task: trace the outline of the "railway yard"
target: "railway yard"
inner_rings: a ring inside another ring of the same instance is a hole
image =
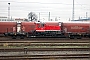
[[[90,39],[88,38],[77,39],[61,38],[33,38],[17,39],[13,39],[6,37],[1,37],[0,40],[0,60],[90,60]]]
[[[69,1],[64,2],[66,1],[47,1],[27,1],[10,1],[6,0],[8,1],[0,1],[2,5],[0,11],[2,8],[0,19],[0,60],[90,60],[90,22],[90,18],[88,15],[89,9],[85,9],[88,7],[88,4],[83,2],[84,3],[79,3],[75,1],[75,3],[78,7],[76,11],[80,13],[76,13],[77,14],[74,18],[74,4],[74,0],[73,0],[73,4],[70,3],[70,1],[68,2]],[[25,18],[26,17],[22,15],[26,15],[21,13],[20,12],[25,11],[22,13],[27,13],[30,11],[34,11],[34,12],[30,12],[27,16],[29,17]],[[72,19],[71,18],[71,13],[70,13],[71,9],[70,9],[72,4],[73,6]],[[70,14],[64,14],[60,13],[60,11],[61,13],[63,8],[64,13],[68,12]],[[12,11],[10,14],[10,5],[12,5]],[[3,14],[3,10],[5,14],[9,15],[7,17],[3,17],[7,15],[4,15]],[[85,11],[86,13],[86,14],[84,18],[83,15],[84,13],[81,13]],[[33,7],[31,9],[27,9],[27,7],[31,8],[29,6]],[[65,8],[67,9],[65,10],[64,11],[65,6],[69,6]],[[8,7],[8,11],[4,10],[7,9],[5,8]],[[17,13],[19,13],[16,11],[19,11],[20,17]],[[6,4],[7,2],[9,6],[6,6]],[[79,17],[78,21],[76,18]],[[81,8],[82,6],[84,9],[84,10]],[[47,14],[49,11],[49,15]],[[39,15],[35,15],[38,14],[39,12]],[[8,13],[8,14],[6,13],[7,11]],[[9,3],[11,2],[12,4]],[[15,8],[18,7],[20,8]],[[36,14],[34,13],[35,12],[36,12]],[[84,4],[84,8],[83,6]],[[80,10],[80,12],[78,11]],[[55,11],[55,15],[54,13]],[[51,14],[52,12],[52,16]],[[59,16],[59,12],[60,14]],[[68,19],[69,17],[69,21]],[[34,9],[35,8],[37,9]],[[61,10],[58,10],[59,9]],[[15,13],[17,14],[14,14]],[[70,18],[69,16],[70,15]],[[12,18],[13,17],[15,18]]]

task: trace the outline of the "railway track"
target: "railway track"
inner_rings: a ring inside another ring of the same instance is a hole
[[[90,51],[90,48],[28,48],[24,47],[26,48],[0,48],[0,52],[21,52],[22,50],[22,52],[26,49],[28,51]]]
[[[43,43],[41,42],[47,42],[45,43],[50,42],[56,42],[58,43],[63,42],[61,43],[67,42],[65,43],[71,42],[76,43],[74,42],[78,43],[82,42],[86,43],[84,42],[90,42],[90,39],[73,39],[61,38],[33,38],[27,39],[29,38],[25,39],[12,39],[8,38],[10,39],[5,39],[5,40],[2,38],[0,38],[0,43],[5,42],[13,42],[11,43],[18,42],[16,43],[21,42],[23,43],[24,41],[25,43],[28,42],[36,42],[41,43],[39,42]]]
[[[85,58],[89,58],[90,56],[90,54],[62,54],[58,55],[23,55],[11,56],[0,56],[0,60],[3,59],[3,60],[7,60],[14,59],[12,60],[21,59],[25,60],[28,59],[73,59],[71,58],[75,59],[79,58],[80,60],[80,58],[84,59]]]
[[[46,43],[89,43],[90,41],[90,39],[56,39],[58,38],[52,39],[40,39],[42,38],[38,39],[33,38],[35,39],[23,39],[17,40],[19,39],[15,40],[11,39],[4,40],[0,38],[0,43],[43,43],[41,42]]]
[[[51,60],[54,59],[54,60],[59,59],[71,59],[71,60],[75,59],[79,59],[83,60],[81,59],[88,60],[90,59],[90,54],[85,52],[90,52],[90,48],[26,48],[28,49],[24,48],[3,48],[5,49],[0,49],[0,53],[1,52],[5,53],[2,55],[0,55],[0,60],[18,60],[16,59],[23,60],[29,60],[27,59],[32,60],[38,60],[51,59]],[[65,50],[67,52],[71,51],[73,53],[65,53]],[[54,54],[55,53],[55,52],[57,51],[60,53],[56,54],[58,53]],[[50,54],[44,54],[46,53],[47,50],[47,53],[49,53]],[[53,54],[51,54],[49,52],[52,52]],[[6,53],[8,54],[10,55],[6,55]],[[34,53],[29,53],[32,52]],[[44,52],[43,54],[41,53]],[[60,50],[61,52],[59,52]],[[79,51],[81,52],[78,52]],[[21,53],[22,52],[24,53]],[[84,53],[81,53],[82,52]]]
[[[0,46],[5,46],[3,45],[12,46],[90,46],[90,44],[88,43],[71,43],[73,44],[69,43],[0,43]]]
[[[5,41],[18,40],[90,40],[90,38],[88,38],[76,39],[64,38],[58,38],[60,37],[56,38],[51,37],[49,38],[36,38],[34,37],[21,39],[20,38],[14,39],[13,39],[10,37],[0,37],[0,41],[5,40]]]
[[[20,39],[15,40],[17,39],[11,39],[10,41],[10,38],[4,40],[0,38],[0,51],[1,55],[0,56],[0,60],[58,60],[56,59],[60,60],[67,59],[71,60],[69,59],[74,60],[72,59],[80,60],[78,59],[83,60],[89,60],[90,58],[90,40],[88,39],[72,39],[56,38],[36,38],[38,39],[34,38]],[[78,47],[75,47],[76,46]],[[50,54],[51,53],[53,54]]]

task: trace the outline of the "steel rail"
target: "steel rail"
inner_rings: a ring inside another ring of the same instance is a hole
[[[0,51],[3,52],[21,52],[26,50],[27,51],[90,51],[90,48],[28,48],[24,47],[26,48],[0,48]]]
[[[0,46],[4,46],[6,44],[8,46],[90,46],[90,44],[88,43],[1,43]]]
[[[12,56],[0,56],[0,59],[67,59],[65,58],[69,59],[74,58],[72,59],[81,58],[88,58],[89,59],[90,58],[90,54],[61,54],[59,55],[18,55],[14,56],[16,55]]]

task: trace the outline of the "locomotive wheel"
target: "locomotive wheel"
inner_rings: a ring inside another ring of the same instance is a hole
[[[90,34],[88,37],[90,38]]]
[[[70,39],[74,39],[75,37],[74,36],[70,36]]]
[[[24,36],[20,36],[20,39],[24,39]]]
[[[70,37],[70,39],[74,39],[74,37]]]
[[[78,36],[77,39],[81,39],[81,36]]]
[[[12,36],[12,39],[16,39],[16,36]]]
[[[8,36],[8,34],[4,34],[4,36]]]

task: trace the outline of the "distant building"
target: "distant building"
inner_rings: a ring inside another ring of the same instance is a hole
[[[8,17],[0,16],[0,21],[14,21],[14,20],[11,16],[11,18],[12,19],[8,20]]]
[[[13,21],[20,22],[24,21],[24,19],[19,18],[15,18],[15,20]]]
[[[90,18],[80,18],[82,19],[74,20],[70,20],[73,21],[80,21],[85,22],[83,21],[88,22],[90,22]]]
[[[14,21],[19,22],[28,21],[26,18],[15,18]]]
[[[0,21],[12,21],[19,22],[28,21],[28,19],[24,18],[12,18],[12,16],[10,20],[8,20],[8,17],[4,17],[0,16]]]
[[[0,17],[0,21],[7,21],[9,19],[7,17],[1,16]]]

